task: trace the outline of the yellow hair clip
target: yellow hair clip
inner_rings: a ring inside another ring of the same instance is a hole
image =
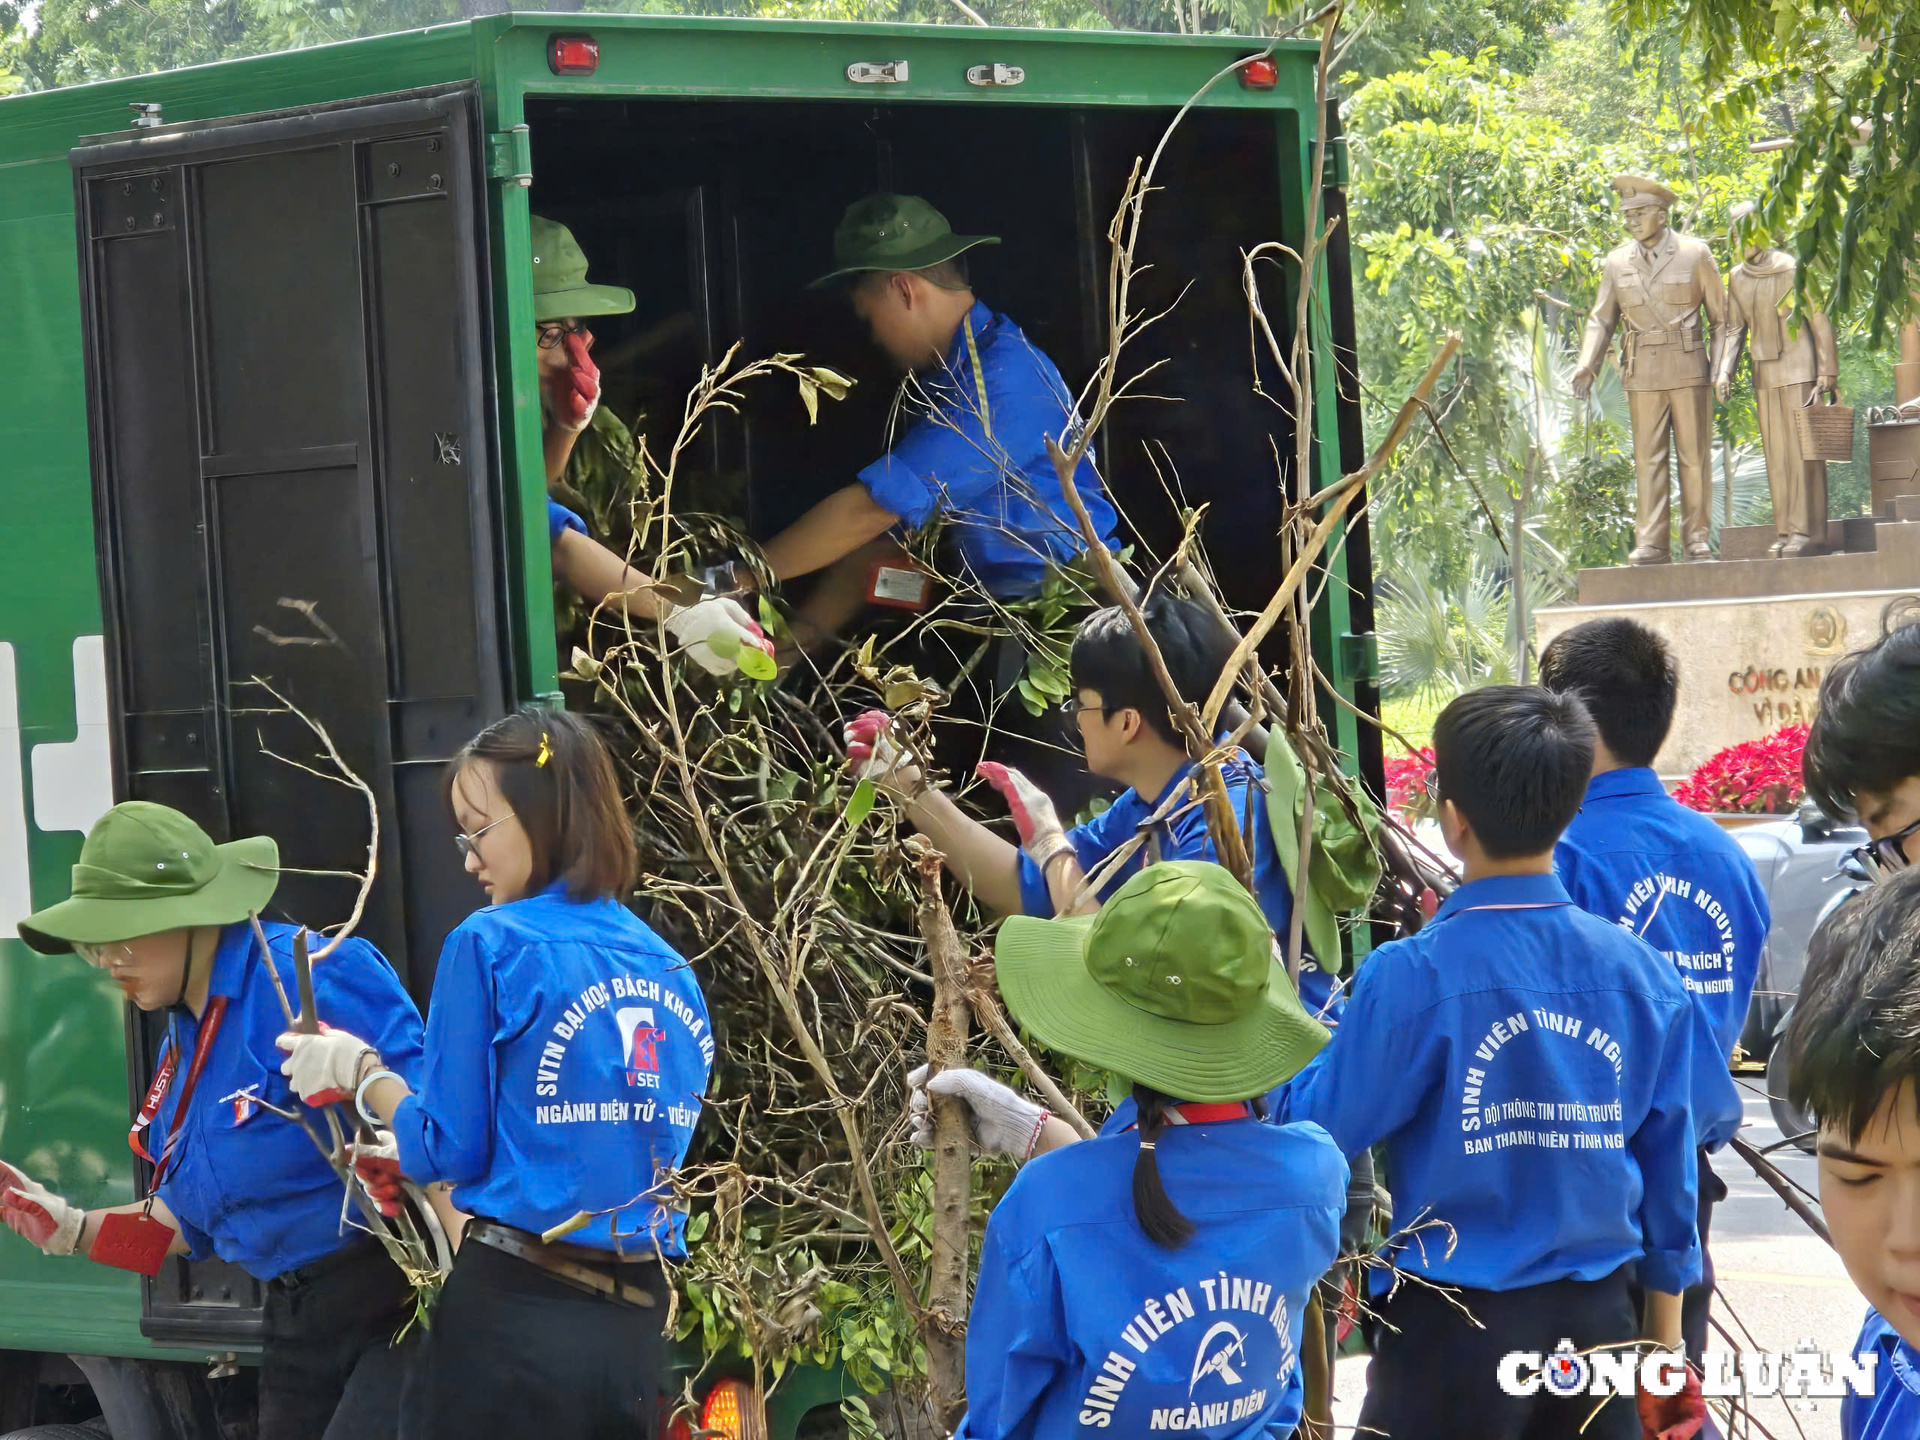
[[[552,751],[548,734],[543,731],[541,747],[535,760],[536,768],[542,768],[546,766],[552,757]]]

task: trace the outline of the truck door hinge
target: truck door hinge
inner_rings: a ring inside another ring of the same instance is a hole
[[[965,74],[969,84],[979,86],[1018,86],[1026,79],[1023,67],[995,63],[970,67]]]
[[[1349,632],[1339,636],[1338,653],[1338,667],[1341,679],[1349,683],[1377,687],[1379,680],[1379,654],[1377,633],[1371,632],[1356,634]]]
[[[530,128],[523,122],[503,132],[491,133],[488,138],[488,178],[529,188],[532,183]]]
[[[847,66],[846,75],[850,82],[863,84],[889,84],[906,83],[909,79],[909,62],[901,60],[886,62],[856,62]]]

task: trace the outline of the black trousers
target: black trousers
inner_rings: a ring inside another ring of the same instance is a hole
[[[651,1307],[634,1306],[577,1289],[528,1262],[467,1238],[437,1302],[418,1380],[419,1395],[409,1398],[409,1431],[438,1440],[653,1440],[664,1428],[660,1414],[669,1395],[669,1351],[663,1328],[667,1314],[665,1277],[657,1263],[639,1262],[619,1267],[626,1283],[643,1285],[656,1299]]]
[[[1550,1355],[1564,1338],[1578,1349],[1633,1341],[1639,1334],[1625,1269],[1599,1281],[1560,1281],[1504,1292],[1460,1288],[1448,1299],[1424,1284],[1402,1280],[1393,1298],[1373,1303],[1383,1322],[1357,1432],[1374,1440],[1639,1440],[1641,1429],[1631,1397],[1610,1397],[1588,1424],[1598,1400],[1590,1397],[1564,1398],[1545,1391],[1529,1396],[1508,1396],[1497,1381],[1497,1366],[1504,1355],[1515,1350]],[[1476,1328],[1452,1302],[1465,1307],[1485,1328]]]
[[[414,1291],[377,1241],[364,1240],[266,1285],[265,1334],[259,1386],[259,1440],[390,1440],[397,1435],[400,1401],[415,1341],[396,1347],[393,1342],[412,1311]]]
[[[1726,1184],[1716,1174],[1704,1149],[1697,1152],[1697,1181],[1698,1193],[1697,1226],[1702,1253],[1702,1280],[1683,1293],[1682,1331],[1685,1348],[1690,1360],[1704,1371],[1704,1355],[1709,1332],[1709,1307],[1715,1283],[1715,1272],[1708,1243],[1713,1208],[1728,1194]]]

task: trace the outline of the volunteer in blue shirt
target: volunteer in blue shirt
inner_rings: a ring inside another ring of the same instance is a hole
[[[1555,849],[1555,870],[1576,905],[1645,939],[1670,960],[1710,1030],[1723,1061],[1729,1062],[1744,1023],[1770,921],[1768,900],[1752,861],[1720,825],[1671,799],[1652,766],[1670,728],[1679,690],[1678,666],[1663,639],[1626,617],[1584,622],[1553,639],[1541,656],[1541,685],[1582,699],[1596,727],[1594,771],[1581,808]],[[1743,1115],[1736,1092],[1715,1077],[1709,1094],[1696,1097],[1698,1227],[1704,1274],[1684,1296],[1683,1331],[1690,1357],[1703,1364],[1714,1275],[1708,1241],[1713,1206],[1727,1193],[1707,1158],[1738,1130]]]
[[[624,478],[632,463],[633,440],[625,425],[601,406],[601,373],[591,357],[594,338],[588,319],[632,312],[636,297],[624,287],[589,282],[588,261],[569,228],[537,214],[529,218],[535,327],[533,356],[539,381],[544,459],[548,485],[568,483],[576,493]],[[581,517],[549,497],[548,518],[553,575],[592,605],[624,609],[639,621],[663,620],[669,636],[705,671],[730,675],[741,643],[772,652],[757,624],[731,598],[708,598],[684,607],[675,603],[621,557],[591,537]]]
[[[901,801],[908,819],[934,842],[955,875],[996,912],[1042,917],[1090,910],[1153,860],[1217,859],[1204,815],[1188,782],[1194,767],[1126,613],[1116,607],[1097,612],[1082,624],[1071,646],[1069,668],[1075,696],[1065,704],[1094,774],[1128,787],[1107,809],[1086,824],[1066,832],[1050,799],[1018,770],[986,761],[977,770],[1008,802],[1021,844],[1017,848],[967,814],[947,793],[926,784],[920,768],[901,746],[884,711],[867,711],[844,731],[856,774],[873,780]],[[1145,604],[1143,615],[1179,692],[1195,706],[1204,701],[1231,653],[1231,645],[1201,606],[1158,591]],[[1277,937],[1289,935],[1293,888],[1274,845],[1260,765],[1237,749],[1221,768],[1235,813],[1252,819],[1250,852],[1258,901]],[[1298,989],[1309,1011],[1331,1023],[1337,1021],[1342,1005],[1329,974],[1303,958]],[[1094,893],[1082,897],[1083,881],[1127,846],[1133,852],[1114,867]]]
[[[169,1256],[219,1257],[266,1283],[265,1330],[259,1392],[261,1440],[394,1436],[407,1348],[393,1345],[413,1310],[413,1289],[379,1243],[348,1223],[342,1183],[295,1119],[300,1106],[279,1073],[275,1039],[287,1026],[278,990],[296,997],[292,924],[260,922],[271,953],[262,952],[252,922],[278,887],[278,846],[265,836],[216,845],[192,819],[163,805],[128,801],[112,808],[90,831],[74,871],[71,897],[20,922],[20,938],[42,954],[77,954],[109,975],[138,1010],[167,1013],[168,1037],[128,1141],[156,1167],[151,1200],[84,1212],[11,1166],[0,1165],[0,1218],[50,1255],[84,1254],[97,1262],[156,1276]],[[417,1079],[421,1054],[420,1015],[384,957],[368,943],[350,937],[311,967],[319,1020],[374,1037],[397,1071]]]
[[[835,269],[814,284],[848,281],[852,306],[890,360],[911,377],[907,393],[916,417],[891,450],[765,545],[764,556],[774,576],[783,582],[835,566],[797,616],[796,635],[804,645],[829,637],[854,616],[866,594],[871,544],[900,524],[917,529],[938,514],[944,516],[966,575],[997,599],[1023,598],[1038,592],[1050,560],[1067,561],[1087,548],[1045,448],[1048,436],[1063,444],[1074,422],[1074,398],[1054,364],[1008,319],[974,298],[961,256],[978,245],[999,243],[996,237],[955,235],[942,215],[921,197],[877,194],[850,205],[834,234]],[[1072,477],[1100,537],[1111,545],[1117,520],[1089,455]]]
[[[1298,1067],[1323,1038],[1271,957],[1271,938],[1262,911],[1224,868],[1204,862],[1166,862],[1130,878],[1095,917],[1007,920],[994,946],[998,984],[1014,1017],[1048,1046],[1132,1081],[1138,1126],[1037,1157],[1022,1170],[990,1215],[968,1329],[966,1414],[955,1435],[970,1440],[1046,1440],[1101,1431],[1123,1437],[1170,1429],[1208,1437],[1288,1437],[1300,1417],[1302,1386],[1298,1355],[1305,1300],[1334,1258],[1348,1172],[1326,1134],[1313,1124],[1262,1125],[1251,1102]]]
[[[420,1385],[431,1434],[460,1439],[650,1434],[670,1395],[663,1258],[684,1256],[684,1215],[670,1200],[670,1173],[682,1162],[700,1110],[714,1050],[703,997],[685,961],[621,904],[636,872],[636,851],[610,752],[589,722],[564,712],[528,708],[477,735],[448,766],[447,797],[467,866],[494,901],[453,931],[438,963],[420,1083],[388,1073],[383,1056],[354,1035],[283,1036],[287,1067],[301,1093],[350,1087],[364,1111],[393,1126],[403,1171],[415,1179],[452,1181],[454,1205],[473,1217],[435,1312]]]
[[[1401,1270],[1459,1289],[1453,1298],[1376,1273],[1375,1303],[1385,1322],[1359,1424],[1393,1440],[1537,1436],[1638,1437],[1641,1424],[1631,1404],[1614,1400],[1582,1431],[1593,1402],[1547,1392],[1513,1397],[1497,1384],[1496,1365],[1505,1352],[1631,1344],[1644,1335],[1670,1348],[1680,1344],[1680,1294],[1700,1273],[1695,1225],[1693,1100],[1699,1067],[1721,1068],[1718,1053],[1670,964],[1642,940],[1577,908],[1553,873],[1553,846],[1577,808],[1592,765],[1594,730],[1578,700],[1529,687],[1493,686],[1458,697],[1440,713],[1434,731],[1440,827],[1466,878],[1420,933],[1376,949],[1359,975],[1344,1021],[1325,1050],[1285,1088],[1283,1118],[1321,1123],[1346,1154],[1384,1141],[1399,1230],[1381,1252]],[[1634,1264],[1648,1292],[1644,1327],[1628,1300]]]
[[[1820,1204],[1835,1248],[1851,1280],[1870,1304],[1854,1353],[1874,1363],[1871,1395],[1849,1394],[1841,1403],[1842,1440],[1909,1440],[1920,1433],[1920,1023],[1920,870],[1887,871],[1878,882],[1829,916],[1809,943],[1808,962],[1783,1044],[1790,1059],[1788,1098],[1816,1122]],[[1909,703],[1920,704],[1920,685]]]

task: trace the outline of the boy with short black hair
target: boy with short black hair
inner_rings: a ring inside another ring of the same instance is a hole
[[[1893,1440],[1920,1434],[1920,871],[1909,870],[1886,879],[1838,909],[1817,931],[1787,1033],[1790,1100],[1817,1121],[1820,1198],[1833,1243],[1851,1279],[1870,1304],[1855,1353],[1875,1357],[1874,1394],[1842,1399],[1842,1440]]]
[[[1556,637],[1541,655],[1541,685],[1580,698],[1597,727],[1593,773],[1580,809],[1555,850],[1555,871],[1578,906],[1642,937],[1668,958],[1713,1034],[1723,1061],[1729,1061],[1745,1022],[1770,919],[1769,902],[1750,858],[1718,824],[1673,800],[1652,767],[1670,729],[1679,693],[1679,668],[1662,637],[1628,618],[1603,618],[1581,624]],[[1724,1068],[1694,1100],[1702,1150],[1697,1154],[1698,1225],[1703,1251],[1703,1278],[1685,1293],[1683,1328],[1690,1358],[1702,1365],[1714,1275],[1706,1245],[1713,1205],[1727,1192],[1706,1158],[1736,1132],[1743,1116],[1738,1094]]]
[[[1823,684],[1820,707],[1802,756],[1807,792],[1826,813],[1840,820],[1857,818],[1871,836],[1871,853],[1865,858],[1877,872],[1902,869],[1920,859],[1920,751],[1920,624],[1907,624],[1834,665]]]
[[[1448,848],[1463,862],[1465,880],[1420,933],[1377,949],[1360,972],[1344,1020],[1326,1049],[1285,1088],[1281,1119],[1319,1122],[1349,1156],[1383,1142],[1401,1229],[1381,1250],[1397,1269],[1428,1284],[1376,1274],[1374,1303],[1385,1322],[1359,1427],[1392,1440],[1581,1435],[1592,1399],[1505,1393],[1496,1372],[1504,1353],[1632,1344],[1644,1335],[1672,1348],[1680,1342],[1680,1292],[1698,1276],[1691,1102],[1701,1053],[1715,1066],[1719,1057],[1671,965],[1643,941],[1577,908],[1553,873],[1553,847],[1578,807],[1594,760],[1595,728],[1578,700],[1531,687],[1491,686],[1459,697],[1441,713],[1434,730],[1439,819]],[[1583,1435],[1638,1440],[1641,1422],[1632,1405],[1616,1400],[1603,1406]],[[1628,1298],[1635,1265],[1649,1290],[1644,1325]],[[1697,1391],[1672,1403],[1699,1414]]]

